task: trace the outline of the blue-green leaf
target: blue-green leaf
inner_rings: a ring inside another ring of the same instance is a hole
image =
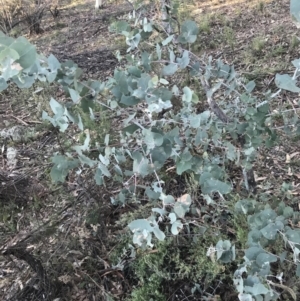
[[[153,232],[157,239],[161,241],[163,241],[165,238],[165,234],[157,227],[159,226],[155,226],[154,228],[153,226]]]
[[[69,88],[68,88],[70,95],[71,98],[74,103],[76,104],[78,103],[80,99],[80,95],[79,94],[76,90]]]
[[[56,70],[61,68],[61,64],[60,63],[54,55],[50,54],[50,55],[47,59],[48,63],[48,67],[49,67],[51,71],[56,71]]]
[[[225,146],[227,147],[226,154],[226,156],[229,160],[234,161],[237,157],[237,152],[235,146],[229,142],[225,142]]]
[[[178,38],[178,40],[179,42],[184,44],[189,43],[193,43],[196,41],[199,30],[196,23],[194,21],[190,21],[190,20],[184,22],[181,27],[181,33]]]
[[[162,45],[165,46],[170,43],[173,39],[174,35],[170,35],[170,36],[166,38],[166,39],[162,41]]]
[[[294,66],[294,67],[299,69],[300,67],[300,59],[296,59],[292,61],[292,63]],[[297,2],[299,3],[298,0]]]
[[[195,145],[198,146],[201,144],[205,144],[208,137],[206,130],[201,129],[203,128],[198,128],[195,138]]]
[[[255,87],[255,82],[254,81],[250,81],[250,83],[249,81],[245,87],[246,91],[249,93],[251,93]]]
[[[176,163],[176,171],[178,175],[180,175],[184,172],[191,169],[192,165],[192,161],[180,160],[177,162]]]
[[[141,128],[135,124],[131,124],[133,125],[130,125],[122,129],[122,132],[132,134],[139,129]]]
[[[170,195],[166,195],[162,193],[160,197],[160,198],[163,202],[164,205],[168,205],[176,203],[175,202],[175,201],[174,197]]]
[[[12,49],[8,47],[4,47],[2,51],[0,51],[0,62],[6,59],[6,58],[10,58],[14,61],[18,60],[20,56],[19,56],[18,52],[13,49]],[[11,60],[6,62],[10,65]]]
[[[155,200],[159,198],[160,194],[161,193],[153,191],[150,187],[147,187],[145,191],[146,194],[149,199],[151,199]]]
[[[128,224],[128,226],[131,231],[138,230],[146,230],[150,232],[152,232],[153,229],[149,221],[145,219],[137,219]]]
[[[246,214],[254,212],[255,206],[256,201],[251,199],[241,199],[243,200],[239,200],[235,205],[235,209],[236,213],[241,214],[239,213]]]
[[[85,151],[89,150],[90,136],[88,132],[87,131],[85,140],[83,144],[84,145],[79,145],[71,147],[79,154],[80,154],[84,151]]]
[[[300,88],[296,86],[296,80],[294,79],[290,76],[286,74],[280,75],[282,74],[276,74],[275,81],[275,85],[276,83],[277,87],[285,90],[293,92],[298,93],[300,92]]]
[[[254,247],[247,248],[245,252],[245,256],[248,260],[252,261],[255,260],[258,255],[259,254],[263,252],[263,251],[262,247],[258,246],[252,246]]]
[[[141,100],[133,96],[128,96],[122,95],[121,98],[120,104],[121,103],[127,106],[133,106],[139,103],[140,101]]]
[[[152,32],[152,26],[151,22],[149,23],[146,17],[145,17],[143,21],[143,28],[144,32]]]
[[[175,213],[176,213],[179,218],[184,218],[186,211],[184,207],[178,202],[177,201],[174,205],[173,209]]]
[[[149,163],[147,158],[143,158],[140,160],[134,160],[133,165],[133,172],[134,172],[141,175],[143,177],[149,174]]]
[[[35,77],[27,74],[23,74],[17,77],[13,77],[12,79],[13,81],[19,88],[24,89],[30,88],[34,83],[35,81]]]
[[[278,231],[283,229],[284,226],[282,222],[278,221],[274,222],[276,223],[270,223],[262,229],[261,228],[261,233],[262,233],[264,237],[270,240],[272,240],[276,239]]]
[[[226,194],[230,193],[232,189],[231,185],[228,184],[219,180],[213,179],[208,179],[201,188],[202,188],[202,192],[205,194],[209,194],[213,192],[218,192],[222,194]]]
[[[178,69],[178,65],[174,63],[170,63],[169,65],[164,66],[163,71],[162,69],[162,74],[165,76],[170,76],[174,74],[177,70]]]
[[[169,216],[171,224],[173,224],[177,219],[177,218],[175,213],[170,213]]]
[[[80,160],[81,163],[84,164],[88,165],[91,168],[96,165],[97,161],[93,160],[86,156],[82,154],[79,154],[78,156]]]
[[[35,46],[29,43],[26,39],[22,40],[20,36],[11,46],[10,44],[10,48],[16,50],[18,53],[20,57],[16,62],[20,64],[24,69],[31,67],[34,64],[37,57]]]
[[[300,277],[300,263],[297,263],[296,272],[296,276],[299,277]]]
[[[300,28],[300,2],[297,0],[291,0],[290,3],[290,11],[293,21],[297,27],[298,28]]]
[[[196,129],[200,127],[201,118],[199,114],[197,115],[193,115],[189,116],[189,120],[190,124],[191,127]]]
[[[182,229],[183,228],[183,224],[178,220],[177,220],[173,222],[171,227],[171,231],[173,235],[178,235],[179,231],[179,229]]]
[[[182,58],[177,58],[176,61],[177,62],[180,69],[184,69],[185,68],[188,66],[190,61],[189,57],[189,53],[186,49],[183,53]]]
[[[154,212],[158,213],[162,216],[166,215],[167,213],[167,211],[161,208],[152,208],[152,212]]]
[[[161,60],[161,57],[162,51],[160,46],[157,42],[156,47],[156,51],[158,59],[159,60]]]
[[[94,179],[97,185],[103,185],[104,181],[103,180],[103,175],[100,169],[97,168],[94,176]]]
[[[102,174],[108,177],[111,177],[111,173],[110,172],[106,166],[100,162],[98,164],[98,168],[101,170]]]
[[[148,147],[148,149],[153,149],[157,146],[161,146],[163,143],[164,139],[163,135],[162,135],[158,133],[152,132],[151,130],[145,129],[143,130],[144,140],[144,141]]]
[[[265,264],[272,263],[277,261],[277,257],[275,255],[268,253],[263,252],[259,254],[258,254],[256,258],[256,262],[258,265],[259,266],[263,266]]]
[[[4,78],[2,77],[0,77],[0,92],[6,89],[7,89],[8,85]]]
[[[268,293],[269,292],[269,288],[268,290],[262,283],[256,283],[251,287],[249,286],[245,286],[245,291],[252,294],[254,296],[260,295],[262,294],[264,295]]]
[[[151,70],[149,54],[150,53],[144,52],[141,54],[142,64],[144,68],[146,72],[147,70],[147,72]]]
[[[184,87],[183,89],[183,93],[184,93],[182,97],[182,99],[184,102],[188,102],[188,103],[192,101],[192,99],[193,91],[188,87]]]
[[[50,175],[53,181],[56,182],[64,182],[66,177],[71,169],[73,169],[79,166],[79,161],[80,160],[71,158],[61,155],[57,155],[51,158],[54,165],[51,170]]]
[[[238,295],[239,299],[239,301],[253,301],[252,295],[243,293]]]

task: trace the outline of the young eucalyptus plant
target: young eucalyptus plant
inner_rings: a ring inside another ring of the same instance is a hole
[[[62,86],[71,103],[63,104],[51,97],[49,104],[52,112],[43,112],[42,118],[49,121],[63,133],[67,131],[70,124],[78,125],[78,132],[84,132],[86,137],[83,145],[77,145],[64,154],[55,154],[52,158],[51,178],[56,182],[63,182],[70,171],[75,169],[79,172],[86,168],[93,169],[95,182],[99,185],[105,185],[106,179],[111,178],[120,184],[120,192],[110,198],[113,204],[124,204],[136,197],[137,189],[142,189],[149,202],[157,203],[148,219],[132,220],[128,226],[133,234],[133,242],[142,248],[152,247],[156,239],[164,240],[168,232],[177,236],[184,227],[193,226],[190,210],[194,200],[190,194],[176,195],[167,194],[160,174],[166,163],[171,162],[177,175],[191,174],[199,184],[203,200],[213,205],[217,198],[221,201],[231,194],[234,188],[227,171],[227,166],[235,165],[244,176],[244,189],[250,193],[256,190],[253,174],[253,164],[260,147],[272,147],[276,141],[277,133],[269,110],[271,102],[280,91],[266,94],[262,100],[255,97],[253,93],[255,86],[253,81],[247,82],[236,73],[234,67],[212,58],[199,58],[191,52],[190,47],[198,38],[198,27],[194,21],[186,21],[179,27],[172,15],[175,9],[171,7],[163,25],[157,24],[141,14],[132,13],[128,21],[118,21],[111,25],[111,30],[124,36],[128,46],[127,53],[124,57],[117,53],[117,59],[126,61],[126,66],[115,70],[114,75],[105,82],[80,80],[83,71],[72,61],[61,63],[52,55],[46,57],[37,53],[35,47],[22,37],[15,39],[0,33],[0,91],[8,89],[10,84],[15,84],[20,88],[29,88],[37,80],[51,84],[55,81]],[[277,239],[283,239],[293,252],[298,276],[298,259],[300,239],[298,231],[289,228],[287,221],[291,216],[291,209],[282,205],[281,211],[258,205],[252,198],[236,202],[236,214],[247,214],[249,227],[248,248],[245,252],[244,260],[234,275],[234,281],[241,301],[254,300],[276,300],[278,295],[269,279],[271,263],[285,258],[268,253],[265,248]],[[104,105],[119,116],[124,116],[122,127],[118,128],[119,146],[111,146],[109,133],[96,145],[91,145],[91,137],[84,127],[83,117],[74,110],[78,105],[93,118],[93,105],[95,101]],[[225,264],[236,260],[236,248],[227,240],[220,240],[215,248],[209,249],[208,256],[216,252],[218,260]],[[277,88],[299,93],[300,89],[295,83],[299,75],[300,60],[293,60],[296,70],[294,76],[276,74]],[[177,74],[197,83],[192,85],[181,85],[176,79]],[[137,187],[137,178],[155,179],[148,185]],[[90,157],[89,149],[97,147],[99,152],[98,158]],[[146,41],[151,48],[145,52],[140,45]],[[293,129],[300,130],[297,120]],[[295,18],[299,14],[293,10]],[[104,102],[97,100],[105,97]],[[158,34],[154,39],[153,32]],[[247,272],[247,278],[242,277]]]

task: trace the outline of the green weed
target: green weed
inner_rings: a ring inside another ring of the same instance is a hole
[[[300,41],[298,37],[294,36],[291,38],[290,47],[290,49],[294,49],[298,47],[300,43]]]
[[[205,15],[201,18],[199,25],[198,23],[199,30],[200,32],[208,34],[211,30],[210,25],[210,17],[211,19],[210,15],[207,14]]]
[[[224,29],[224,39],[225,43],[226,43],[230,46],[231,50],[234,50],[234,48],[236,41],[235,34],[234,30],[230,27],[227,27],[227,25]]]
[[[257,8],[260,13],[263,13],[265,8],[265,3],[262,1],[261,1],[257,4]]]
[[[257,55],[262,53],[262,52],[265,47],[266,42],[264,38],[262,37],[257,37],[253,39],[252,44],[252,49],[253,53]]]

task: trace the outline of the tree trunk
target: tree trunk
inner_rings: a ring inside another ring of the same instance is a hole
[[[103,1],[101,0],[96,0],[95,5],[95,9],[98,9],[103,7]]]

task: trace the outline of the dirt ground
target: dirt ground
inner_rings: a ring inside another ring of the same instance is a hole
[[[122,217],[133,209],[135,205],[113,206],[110,199],[115,189],[112,182],[106,187],[99,187],[95,185],[90,174],[86,173],[79,179],[72,174],[64,185],[54,185],[50,179],[49,172],[51,165],[50,158],[53,153],[62,150],[59,134],[41,120],[41,111],[48,107],[46,103],[51,94],[63,101],[64,96],[59,86],[45,87],[37,83],[32,90],[22,93],[15,87],[0,94],[0,131],[12,130],[7,136],[1,136],[0,170],[7,176],[9,190],[5,191],[15,202],[8,202],[0,197],[0,300],[125,300],[139,284],[128,266],[132,263],[131,256],[120,247],[132,242],[131,235],[123,228]],[[199,38],[192,50],[200,56],[219,58],[230,64],[234,64],[236,70],[248,79],[254,79],[258,86],[257,95],[274,88],[274,79],[277,72],[293,73],[291,61],[299,57],[300,43],[295,37],[300,33],[293,24],[289,14],[289,0],[275,1],[237,1],[191,0],[181,2],[179,18],[182,22],[187,17],[195,19],[200,28]],[[24,35],[45,55],[54,54],[60,62],[72,60],[84,70],[84,79],[106,80],[120,64],[115,56],[115,51],[126,52],[126,45],[123,39],[109,32],[108,27],[111,21],[125,17],[132,10],[127,1],[107,2],[103,10],[94,11],[94,1],[63,1],[56,20],[47,12],[42,25],[44,32],[40,35],[29,36],[26,27],[15,29],[14,35]],[[300,158],[297,142],[282,143],[269,154],[261,154],[261,165],[256,167],[258,189],[276,195],[278,188],[269,184],[285,181],[294,182],[296,188],[292,191],[294,198],[299,195],[300,166],[296,166],[292,175],[286,165],[286,154],[293,154],[293,160]],[[165,300],[214,300],[234,301],[239,299],[231,283],[224,281],[225,276],[222,281],[206,284],[206,294],[202,293],[191,295],[192,281],[174,279],[165,283]],[[298,102],[294,94],[285,93],[283,97],[278,97],[278,108],[286,102],[297,108]],[[10,164],[6,153],[10,147],[17,150],[17,162]],[[178,178],[179,187],[184,191],[184,181]],[[149,16],[156,15],[154,10],[149,12]],[[225,226],[227,233],[231,231],[230,226]],[[70,140],[77,143],[70,133]],[[115,266],[115,262],[120,263],[120,268]],[[188,254],[188,248],[181,254]],[[294,201],[293,206],[297,207],[298,203]]]

